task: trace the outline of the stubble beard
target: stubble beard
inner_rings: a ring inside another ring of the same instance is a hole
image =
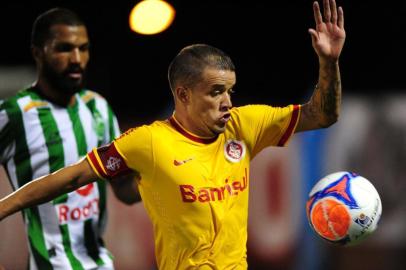
[[[72,96],[78,92],[84,87],[85,77],[85,73],[86,72],[82,71],[82,77],[79,81],[68,77],[68,73],[70,69],[78,69],[78,67],[71,67],[61,73],[57,73],[49,64],[45,62],[43,66],[42,74],[47,80],[53,89],[58,92],[58,93],[69,97]]]

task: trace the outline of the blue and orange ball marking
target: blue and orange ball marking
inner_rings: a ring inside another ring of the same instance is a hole
[[[331,199],[326,198],[318,202],[314,205],[313,209],[310,214],[310,218],[312,226],[319,235],[328,240],[333,241],[337,241],[342,239],[346,237],[350,225],[351,219],[350,214],[347,207],[337,200]]]
[[[344,175],[339,179],[335,181],[323,189],[315,193],[306,203],[306,213],[312,227],[319,235],[327,240],[334,242],[346,242],[348,237],[347,236],[351,221],[350,209],[359,208],[351,193],[350,188],[352,178],[356,177],[356,174],[349,173]]]

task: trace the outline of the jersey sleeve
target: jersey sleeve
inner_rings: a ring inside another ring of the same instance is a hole
[[[275,107],[264,105],[247,105],[249,106],[238,107],[237,112],[236,119],[241,128],[241,130],[251,147],[252,152],[254,156],[267,146],[285,146],[288,142],[294,132],[297,125],[300,114],[300,105],[291,105],[284,107]]]
[[[153,169],[153,158],[152,151],[151,134],[149,130],[146,126],[131,129],[124,133],[110,144],[103,147],[95,148],[87,155],[87,159],[95,172],[100,178],[111,179],[115,177],[124,175],[132,171],[140,173],[141,175],[150,173]]]
[[[114,144],[115,143],[111,143],[111,144],[97,148],[94,148],[91,152],[87,154],[87,159],[95,173],[97,174],[99,178],[106,179],[111,179],[115,177],[124,175],[130,173],[131,171],[127,165],[124,158],[120,154]]]
[[[110,141],[111,141],[118,137],[120,134],[121,133],[119,127],[117,118],[112,109],[111,106],[108,106],[108,113],[109,129]]]
[[[111,106],[104,97],[97,93],[91,90],[84,90],[79,94],[82,100],[90,110],[93,116],[94,121],[95,131],[99,138],[99,145],[105,145],[110,143],[121,134],[120,133],[118,122],[116,116],[113,111]]]
[[[14,139],[12,124],[12,123],[5,107],[3,101],[0,101],[0,164],[4,164],[6,161],[12,157],[12,143]]]

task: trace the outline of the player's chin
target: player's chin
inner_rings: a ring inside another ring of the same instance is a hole
[[[226,124],[224,123],[219,123],[215,125],[212,130],[214,134],[220,134],[225,132],[226,128]]]
[[[65,79],[63,82],[63,87],[66,91],[67,92],[75,93],[79,91],[79,90],[83,88],[84,84],[82,79],[78,79],[66,78]]]
[[[83,86],[83,80],[80,76],[80,78],[72,78],[68,77],[65,79],[65,83],[69,86],[74,88],[76,88],[74,87],[79,88]]]

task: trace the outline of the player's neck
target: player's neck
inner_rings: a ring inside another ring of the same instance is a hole
[[[34,86],[42,97],[53,103],[63,107],[66,107],[74,105],[75,101],[74,95],[68,95],[60,91],[58,91],[46,80],[42,78],[39,78],[37,82],[34,85]]]
[[[176,111],[175,111],[172,117],[175,119],[175,120],[180,126],[183,129],[187,132],[195,136],[200,138],[209,139],[217,137],[217,135],[208,134],[206,133],[202,130],[188,117],[183,114]]]

